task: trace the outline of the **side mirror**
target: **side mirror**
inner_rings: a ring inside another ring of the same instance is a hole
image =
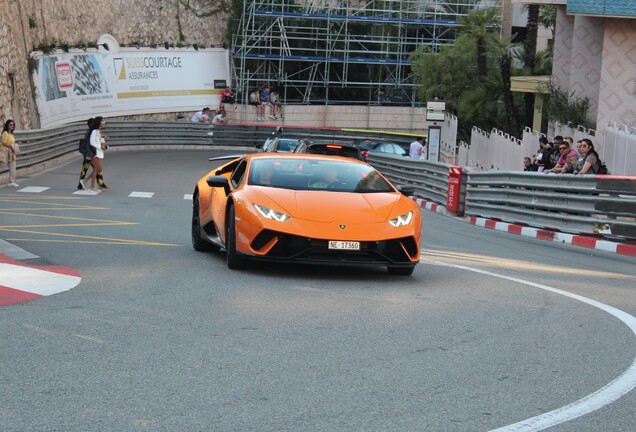
[[[415,191],[415,187],[408,185],[397,185],[396,187],[399,192],[408,197],[414,195]]]
[[[207,177],[206,182],[210,187],[223,187],[225,191],[226,195],[230,193],[229,183],[227,178],[223,176],[211,176]]]

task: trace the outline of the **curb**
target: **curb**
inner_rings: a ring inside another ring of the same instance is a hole
[[[477,226],[523,236],[593,249],[616,254],[636,257],[636,245],[607,240],[591,236],[569,234],[565,233],[519,225],[478,217],[472,216],[460,219]],[[444,206],[418,198],[413,199],[420,207],[448,216],[453,216]]]
[[[22,264],[0,253],[0,306],[15,304],[66,291],[76,287],[80,283],[81,279],[79,272],[71,268],[60,266],[39,266]]]

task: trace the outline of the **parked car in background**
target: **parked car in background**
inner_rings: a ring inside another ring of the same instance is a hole
[[[357,147],[351,144],[321,143],[316,143],[303,140],[295,149],[294,153],[309,154],[315,154],[337,156],[341,156],[355,159],[365,161],[365,158]]]
[[[400,145],[394,142],[385,141],[381,140],[374,140],[366,139],[368,140],[357,141],[355,144],[356,148],[357,146],[365,158],[370,154],[377,153],[390,154],[400,156],[408,156],[408,152]]]
[[[270,138],[262,145],[257,146],[258,152],[272,152],[289,153],[293,152],[301,141],[301,139],[297,138],[291,138],[273,137],[275,138]]]

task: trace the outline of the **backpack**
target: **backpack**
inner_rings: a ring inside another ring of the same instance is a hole
[[[604,162],[600,162],[599,160],[600,165],[599,166],[599,170],[598,168],[597,174],[608,174],[608,170],[606,165]]]
[[[83,138],[82,137],[79,141],[78,151],[85,157],[90,157],[94,156],[93,152],[94,148],[90,145],[90,134],[89,136],[90,131],[88,131]]]

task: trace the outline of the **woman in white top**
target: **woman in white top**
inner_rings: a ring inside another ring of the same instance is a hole
[[[91,162],[93,169],[89,177],[91,182],[90,189],[96,191],[95,186],[95,181],[97,181],[97,187],[101,190],[111,188],[105,184],[103,180],[103,166],[102,161],[104,157],[104,150],[107,148],[106,141],[102,136],[100,131],[106,124],[102,116],[97,116],[91,125],[90,144],[95,150],[95,155],[92,157]]]

